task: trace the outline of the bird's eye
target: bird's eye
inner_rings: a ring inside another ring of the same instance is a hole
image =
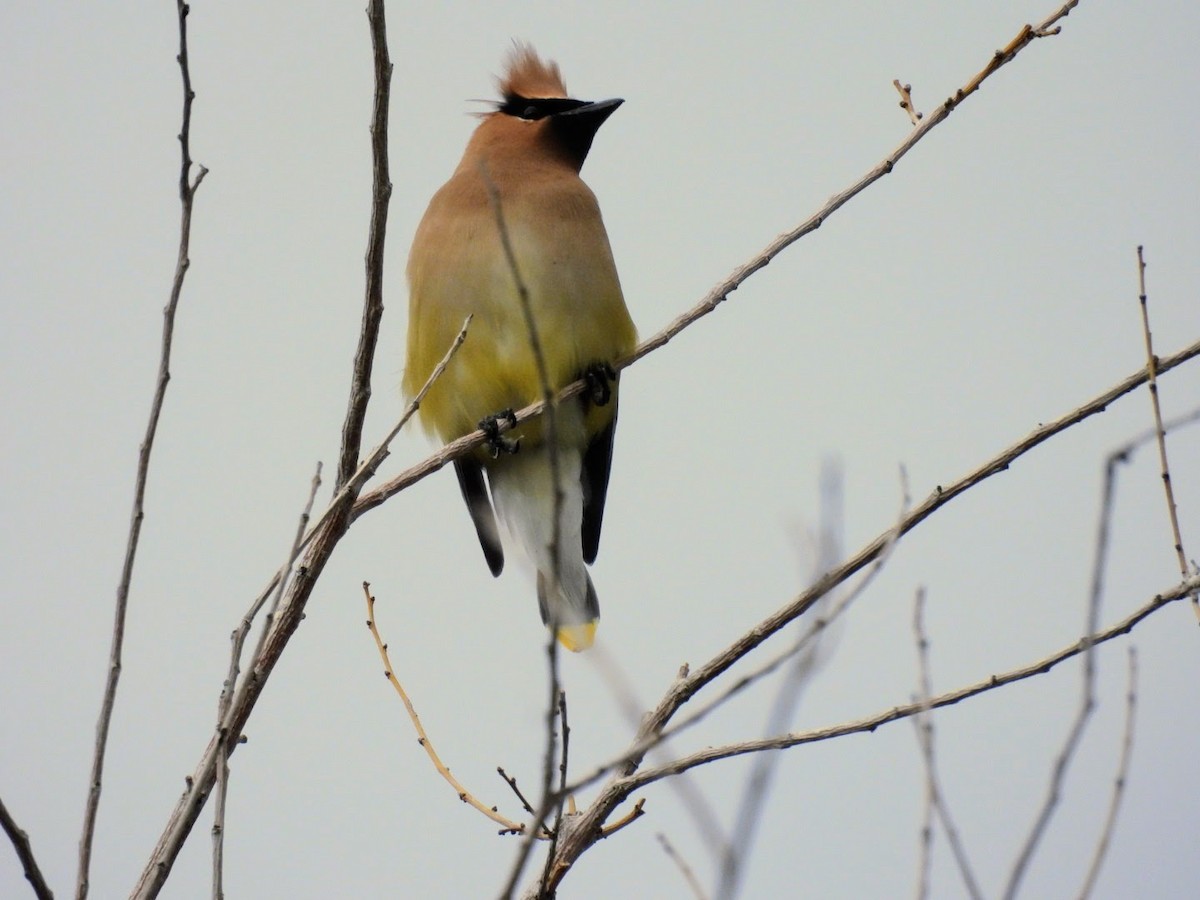
[[[540,117],[538,108],[533,105],[529,105],[520,114],[521,118],[528,120],[535,120]]]

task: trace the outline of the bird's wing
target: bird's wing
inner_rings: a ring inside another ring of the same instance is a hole
[[[584,560],[589,564],[593,563],[597,556],[610,470],[617,418],[617,398],[614,393],[611,402],[613,406],[612,418],[606,426],[596,434],[589,443],[584,455],[581,473],[583,492],[582,544]]]
[[[494,576],[499,576],[504,567],[504,554],[492,505],[485,486],[482,466],[472,458],[462,458],[454,461],[454,465],[462,495],[470,513],[482,549],[489,568]]]

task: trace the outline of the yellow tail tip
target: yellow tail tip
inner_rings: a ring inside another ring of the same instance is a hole
[[[566,649],[572,652],[580,652],[590,648],[593,644],[598,621],[594,620],[584,624],[560,626],[557,631],[557,639]]]

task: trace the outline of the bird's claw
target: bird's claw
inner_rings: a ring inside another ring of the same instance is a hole
[[[517,420],[514,411],[510,408],[484,418],[478,424],[479,428],[485,433],[493,459],[499,458],[503,454],[511,455],[517,453],[519,449],[519,438],[514,440],[506,438],[500,433],[499,422],[507,422],[512,429],[516,426]]]
[[[582,376],[588,386],[587,395],[593,405],[599,407],[607,405],[612,397],[612,383],[616,380],[617,376],[611,365],[605,362],[592,364],[584,371]]]

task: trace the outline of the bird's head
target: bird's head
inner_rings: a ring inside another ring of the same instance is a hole
[[[517,145],[531,146],[561,158],[578,171],[583,165],[599,127],[624,101],[620,99],[586,101],[569,97],[558,66],[552,61],[543,61],[531,46],[517,42],[508,58],[504,75],[497,81],[502,100],[495,101],[495,110],[487,114],[484,131],[492,131],[500,140]]]

